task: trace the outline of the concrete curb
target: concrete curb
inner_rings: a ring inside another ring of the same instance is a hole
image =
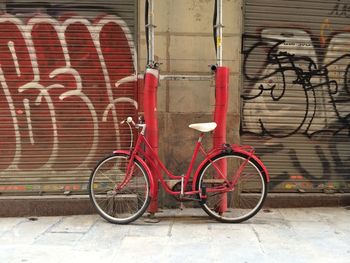
[[[56,216],[75,215],[92,214],[96,213],[87,195],[77,195],[73,196],[46,196],[0,197],[0,217],[36,216]],[[264,207],[267,208],[285,208],[308,207],[329,207],[350,206],[350,194],[316,194],[304,193],[277,194],[273,193],[269,194]]]

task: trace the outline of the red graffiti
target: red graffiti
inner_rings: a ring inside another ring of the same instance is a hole
[[[87,166],[99,156],[123,144],[125,140],[121,136],[118,125],[122,117],[135,111],[137,105],[135,99],[136,82],[133,44],[126,26],[118,17],[107,15],[93,22],[77,16],[62,16],[59,20],[45,15],[38,15],[24,22],[11,15],[1,15],[0,20],[0,104],[0,150],[1,158],[0,171],[24,171],[50,168],[52,171],[61,172]]]

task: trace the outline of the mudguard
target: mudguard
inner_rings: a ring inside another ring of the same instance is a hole
[[[195,173],[192,186],[194,190],[196,187],[197,178],[198,178],[200,172],[210,159],[214,158],[216,155],[227,152],[228,153],[240,153],[246,155],[261,167],[262,171],[266,177],[267,182],[271,181],[270,180],[269,174],[266,167],[265,166],[261,160],[254,154],[254,150],[253,147],[249,146],[231,145],[226,144],[222,146],[224,147],[217,148],[213,150],[209,153],[208,157],[203,160],[198,167],[195,172]]]
[[[141,157],[136,155],[135,158],[143,167],[146,171],[149,176],[148,176],[150,184],[150,196],[152,199],[155,195],[156,197],[155,184],[154,180],[152,174],[152,173],[148,166],[145,162]],[[121,154],[130,155],[130,151],[124,150],[117,150],[112,152],[115,154]]]
[[[234,152],[237,152],[248,155],[248,156],[256,162],[261,167],[263,171],[262,171],[265,175],[268,183],[270,180],[269,174],[266,167],[260,159],[254,154],[254,150],[251,146],[247,146],[231,145],[232,148]]]

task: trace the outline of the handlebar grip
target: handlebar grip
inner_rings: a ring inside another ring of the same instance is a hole
[[[132,117],[127,117],[126,119],[121,122],[121,124],[124,124],[126,121],[129,125],[130,123],[133,124],[135,127],[136,125],[134,121],[133,121]]]

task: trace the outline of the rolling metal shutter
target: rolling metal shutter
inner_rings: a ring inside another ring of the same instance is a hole
[[[350,42],[349,22],[350,14],[350,2],[345,0],[245,0],[243,48],[244,58],[243,64],[244,82],[242,93],[242,116],[241,129],[243,142],[255,146],[270,172],[272,179],[270,191],[279,192],[350,192]]]
[[[136,50],[135,45],[137,10],[137,0],[91,1],[87,0],[75,1],[42,1],[35,3],[13,0],[1,4],[2,12],[0,19],[0,195],[26,195],[86,192],[89,174],[98,160],[116,148],[127,148],[129,141],[128,130],[120,126],[120,121],[127,116],[135,116],[137,108]]]

